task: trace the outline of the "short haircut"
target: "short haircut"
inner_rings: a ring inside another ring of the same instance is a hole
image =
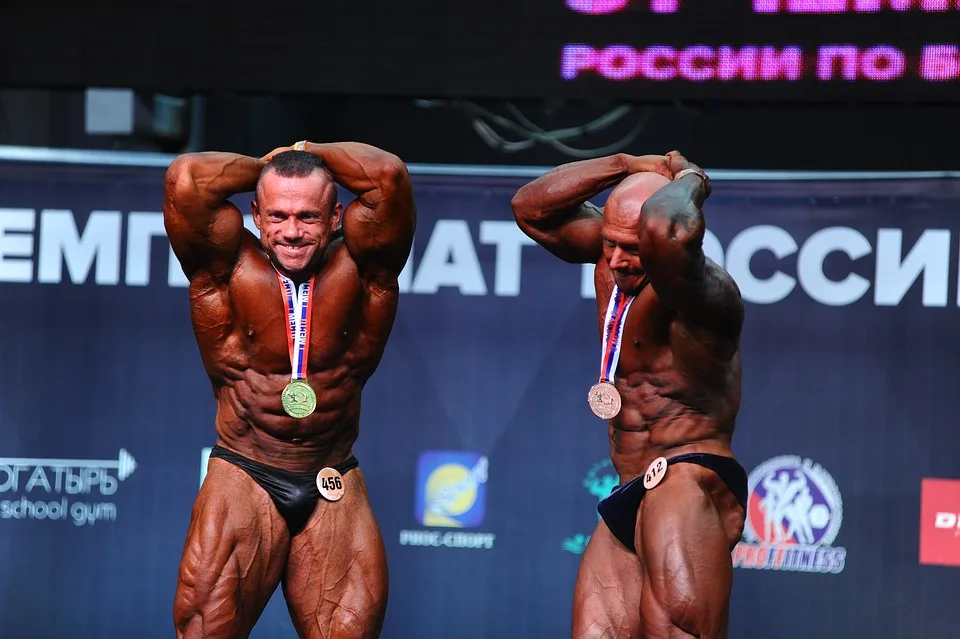
[[[319,156],[303,151],[292,150],[279,153],[272,158],[262,170],[258,179],[256,193],[259,201],[260,187],[260,182],[267,173],[273,172],[282,177],[293,178],[300,178],[307,177],[318,171],[323,172],[332,180],[332,173]]]

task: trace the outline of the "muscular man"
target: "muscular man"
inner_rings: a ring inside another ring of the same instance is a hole
[[[710,639],[725,638],[732,578],[731,551],[741,535],[745,518],[746,472],[732,457],[731,442],[740,401],[741,377],[739,342],[744,310],[738,288],[729,275],[702,252],[705,223],[701,208],[710,191],[709,179],[676,151],[665,156],[614,156],[561,165],[519,190],[511,203],[519,226],[530,237],[565,262],[594,264],[602,347],[600,373],[583,399],[598,417],[609,420],[610,455],[621,482],[598,506],[601,518],[584,554],[574,589],[573,638],[602,637],[664,639],[687,637]],[[602,211],[587,200],[615,185]]]
[[[201,153],[178,156],[167,172],[163,219],[170,241],[190,284],[191,316],[203,364],[211,382],[217,408],[215,426],[218,438],[209,460],[208,472],[195,502],[180,567],[174,610],[177,637],[246,638],[280,582],[299,636],[350,639],[380,636],[387,598],[387,568],[381,534],[368,502],[365,483],[352,451],[358,432],[362,389],[379,364],[394,321],[398,302],[398,277],[412,246],[416,212],[407,170],[397,156],[357,143],[317,144],[301,142],[258,159],[227,153]],[[260,239],[245,229],[240,212],[227,198],[256,189],[252,212]],[[358,197],[344,210],[337,197],[336,182]]]

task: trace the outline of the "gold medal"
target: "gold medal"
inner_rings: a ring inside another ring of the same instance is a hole
[[[344,494],[345,488],[342,476],[336,469],[327,467],[318,472],[316,483],[319,491],[322,497],[327,500],[333,502],[340,500]]]
[[[282,404],[285,411],[288,415],[294,418],[300,419],[312,414],[316,407],[316,396],[313,390],[305,380],[293,380],[286,386],[282,392],[281,397]]]
[[[588,401],[591,411],[599,418],[606,420],[612,419],[620,412],[621,406],[621,397],[615,386],[609,382],[602,381],[592,386],[588,394]]]

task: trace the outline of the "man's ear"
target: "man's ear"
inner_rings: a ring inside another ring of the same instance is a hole
[[[256,199],[251,200],[251,210],[253,218],[254,223],[257,229],[261,231],[261,216],[259,208]]]
[[[331,215],[330,224],[330,229],[337,229],[340,225],[342,220],[343,208],[342,202],[338,201],[335,206]]]

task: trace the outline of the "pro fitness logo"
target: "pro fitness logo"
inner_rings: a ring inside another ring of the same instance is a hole
[[[749,495],[744,540],[737,545],[733,554],[734,566],[740,568],[838,574],[844,569],[846,552],[844,548],[831,546],[840,531],[843,512],[841,495],[832,476],[821,465],[794,455],[786,455],[771,459],[761,464],[750,473],[748,480]]]
[[[596,497],[598,503],[610,494],[620,481],[610,459],[604,459],[593,466],[582,481],[582,485],[590,495]],[[565,551],[578,555],[583,553],[591,535],[581,533],[564,540],[563,547]],[[601,518],[597,512],[597,521]]]
[[[137,467],[135,459],[122,447],[116,460],[53,459],[45,458],[0,458],[0,495],[12,498],[0,500],[0,520],[71,520],[75,526],[93,525],[97,522],[116,521],[117,507],[113,501],[98,501],[96,496],[112,496],[117,492],[119,483],[129,478]]]

